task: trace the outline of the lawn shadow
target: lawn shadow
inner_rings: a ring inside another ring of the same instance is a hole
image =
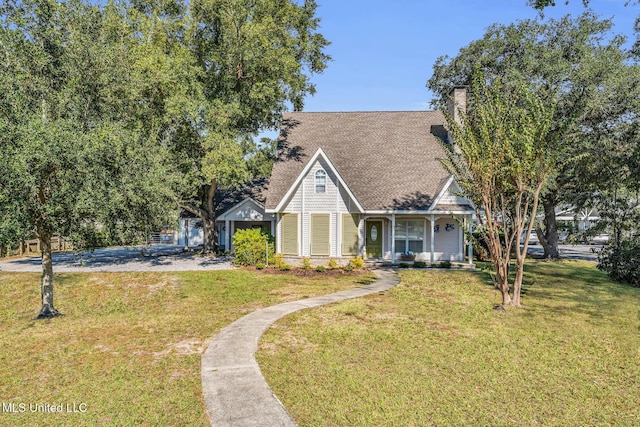
[[[525,266],[525,283],[528,277],[535,277],[534,281],[528,288],[530,297],[536,300],[532,305],[536,310],[544,310],[554,316],[571,316],[577,313],[585,314],[595,321],[605,319],[617,311],[629,289],[623,285],[611,282],[605,274],[595,269],[595,267],[590,268],[581,263],[563,262],[560,269],[555,261],[541,261]],[[522,301],[526,306],[526,298]]]

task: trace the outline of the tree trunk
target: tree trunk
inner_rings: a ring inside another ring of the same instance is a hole
[[[208,215],[206,218],[202,218],[204,239],[203,244],[203,253],[217,253],[219,249],[217,231],[215,225],[215,216],[212,217]]]
[[[521,292],[523,277],[524,262],[524,258],[517,261],[517,267],[513,287],[513,294],[511,302],[511,305],[517,307],[521,307]]]
[[[52,252],[51,245],[51,234],[39,232],[38,235],[40,242],[42,257],[42,276],[41,280],[42,302],[42,308],[37,318],[41,319],[51,318],[61,315],[54,307],[53,278]]]
[[[217,188],[217,181],[213,179],[206,190],[206,199],[204,205],[204,214],[201,218],[203,223],[204,238],[203,247],[203,253],[218,253],[218,238],[215,223],[216,218],[215,207],[215,195]]]
[[[511,304],[511,297],[509,292],[508,271],[508,260],[506,263],[499,261],[494,261],[494,267],[496,271],[496,288],[501,292],[502,300],[502,306],[505,307]]]
[[[558,246],[559,239],[558,234],[555,210],[556,203],[555,192],[543,198],[544,218],[544,230],[542,230],[538,227],[535,228],[541,245],[543,246],[544,252],[544,258],[549,259],[559,259],[560,257]]]
[[[502,298],[502,306],[505,307],[512,304],[512,300],[510,295],[509,292],[509,288],[508,283],[506,286],[502,286],[500,290],[501,290]]]

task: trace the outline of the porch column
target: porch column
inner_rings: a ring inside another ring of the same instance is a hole
[[[464,262],[465,254],[464,255],[465,250],[464,245],[464,217],[462,217],[458,227],[459,240],[458,251],[460,255],[460,262]]]
[[[433,264],[435,263],[435,253],[434,255],[435,249],[434,238],[435,216],[431,215],[429,219],[431,224],[430,248],[430,263]]]
[[[275,252],[277,253],[282,253],[281,244],[280,223],[281,219],[281,215],[280,213],[276,213],[275,218],[275,235],[274,233],[275,241]]]
[[[473,264],[473,245],[472,232],[472,228],[473,220],[471,215],[469,215],[468,218],[468,231],[469,235],[468,244],[468,264]]]
[[[395,229],[396,215],[392,213],[391,224],[391,259],[392,265],[395,264],[395,251],[396,253],[395,246]]]
[[[365,225],[365,221],[363,216],[361,216],[359,221],[358,228],[358,252],[359,254],[363,259],[366,258],[364,251],[365,251],[365,232],[366,234]]]
[[[225,251],[228,252],[230,251],[230,223],[228,219],[225,222],[224,238],[225,244]]]

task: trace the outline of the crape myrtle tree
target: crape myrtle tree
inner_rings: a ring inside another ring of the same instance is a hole
[[[39,239],[42,255],[42,307],[38,318],[49,318],[60,314],[54,305],[51,238],[54,233],[72,237],[77,248],[90,241],[97,229],[111,241],[131,242],[144,237],[144,233],[167,222],[172,205],[170,173],[166,166],[167,150],[146,131],[144,121],[149,106],[134,93],[141,75],[134,70],[129,35],[121,9],[109,6],[102,8],[92,3],[74,0],[60,2],[51,0],[9,0],[0,5],[0,174],[0,243],[4,244],[35,236]]]
[[[495,269],[496,287],[502,292],[502,307],[509,305],[521,306],[520,296],[524,265],[528,247],[528,240],[520,247],[520,237],[523,232],[530,233],[533,228],[541,190],[554,165],[555,141],[547,136],[552,127],[555,104],[552,98],[538,96],[539,91],[532,90],[528,81],[519,80],[515,77],[502,79],[484,75],[478,67],[472,77],[470,95],[467,111],[458,111],[461,118],[459,124],[450,114],[446,113],[448,128],[452,136],[452,142],[442,142],[448,157],[441,160],[445,168],[454,175],[464,194],[473,202],[480,225],[479,230],[488,248]],[[513,285],[509,281],[509,267],[513,251],[516,258],[516,270]]]
[[[601,20],[591,13],[587,12],[575,19],[568,16],[558,20],[523,20],[515,24],[505,25],[496,24],[490,27],[482,39],[473,42],[461,49],[456,57],[443,56],[436,61],[433,74],[426,85],[436,94],[434,99],[435,105],[443,105],[452,86],[469,84],[474,68],[478,64],[486,75],[504,79],[510,75],[529,82],[531,87],[542,97],[550,97],[558,100],[552,125],[547,135],[559,152],[555,158],[557,162],[552,171],[541,195],[543,222],[537,224],[538,235],[544,248],[546,257],[558,258],[558,230],[556,222],[555,208],[563,203],[575,204],[577,195],[584,190],[584,181],[591,177],[573,174],[572,162],[583,154],[588,139],[580,137],[585,129],[584,120],[589,116],[593,117],[604,112],[609,108],[603,100],[608,98],[620,69],[625,67],[626,53],[623,48],[624,38],[610,34],[612,23],[608,20]]]
[[[305,95],[315,93],[309,76],[323,71],[329,58],[322,50],[329,44],[318,31],[315,1],[271,0],[216,0],[162,1],[133,1],[136,24],[149,34],[139,48],[146,50],[147,76],[143,90],[152,96],[153,104],[162,118],[158,130],[164,137],[180,179],[174,188],[178,205],[200,218],[203,224],[205,253],[218,250],[218,238],[215,226],[216,213],[215,196],[217,191],[242,184],[258,173],[265,174],[272,159],[272,145],[261,146],[252,142],[251,137],[261,130],[276,128],[283,112],[288,108],[301,109]],[[158,68],[167,70],[175,79],[167,78],[167,72],[155,72]]]

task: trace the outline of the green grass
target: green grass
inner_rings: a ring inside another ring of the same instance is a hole
[[[580,262],[545,263],[533,261],[526,266],[523,309],[509,309],[506,314],[493,310],[493,305],[500,303],[500,295],[492,286],[488,274],[457,271],[401,271],[401,284],[386,293],[293,314],[276,323],[263,337],[257,357],[266,378],[278,397],[300,426],[491,425],[640,425],[640,290],[614,283],[590,263]]]
[[[39,309],[39,274],[0,273],[0,371],[0,404],[26,405],[26,413],[0,412],[0,426],[49,425],[187,426],[208,425],[201,388],[200,359],[207,342],[222,328],[244,315],[262,307],[362,285],[372,274],[354,275],[301,277],[238,270],[218,272],[56,274],[55,305],[65,316],[49,320],[33,320]],[[80,413],[30,413],[29,405],[75,405],[87,411]]]

